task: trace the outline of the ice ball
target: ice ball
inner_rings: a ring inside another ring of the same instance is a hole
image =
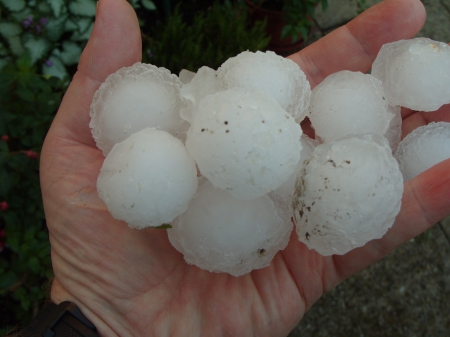
[[[368,74],[364,74],[360,72],[353,72],[343,70],[330,75],[323,80],[312,92],[309,117],[316,134],[325,142],[335,140],[348,135],[352,135],[370,133],[377,133],[382,135],[387,131],[390,121],[393,117],[392,113],[389,111],[382,84],[379,80]]]
[[[102,150],[105,157],[115,144],[124,140],[132,134],[147,127],[152,127],[168,132],[177,137],[180,128],[186,123],[179,115],[180,108],[186,105],[180,94],[181,83],[177,76],[172,74],[166,68],[159,68],[149,64],[137,63],[132,66],[123,68],[108,77],[95,94],[91,106],[91,119],[90,126],[98,148]]]
[[[246,274],[252,270],[267,267],[276,253],[285,248],[288,242],[292,227],[289,217],[280,210],[267,195],[247,201],[236,200],[228,192],[214,187],[205,179],[200,185],[187,211],[173,221],[172,228],[167,230],[170,241],[175,248],[183,254],[186,262],[212,272],[225,272],[235,276]]]
[[[293,202],[293,206],[297,232],[299,240],[322,255],[343,254],[374,239],[382,237],[392,225],[400,209],[403,189],[403,180],[397,162],[393,156],[387,140],[383,136],[375,134],[366,134],[346,137],[332,142],[322,144],[316,147],[308,162],[304,165],[301,176],[297,180]]]
[[[446,122],[433,122],[424,126],[418,127],[404,138],[401,142],[395,154],[395,156],[399,163],[405,181],[409,180],[442,161],[450,158],[450,123]]]
[[[254,53],[247,51],[225,61],[218,70],[218,76],[223,82],[226,88],[240,87],[248,89],[260,91],[275,99],[280,105],[284,109],[292,115],[298,123],[305,118],[309,104],[311,92],[310,85],[304,73],[294,61],[280,56],[271,51],[263,52],[258,51]]]
[[[301,147],[300,138],[302,134],[301,128],[287,112],[283,110],[275,100],[259,92],[238,88],[234,88],[208,96],[202,100],[188,132],[186,146],[189,152],[196,161],[200,171],[214,186],[229,191],[235,198],[247,200],[261,196],[278,187],[293,173],[299,160]]]
[[[450,46],[445,43],[432,40],[428,38],[416,38],[409,40],[401,40],[383,45],[372,66],[372,75],[381,80],[388,100],[393,105],[400,105],[414,110],[423,111],[432,111],[436,110],[441,106],[450,102]]]
[[[116,144],[105,159],[97,181],[97,187],[100,198],[105,202],[109,211],[114,218],[127,222],[130,227],[139,229],[158,226],[171,221],[186,210],[197,188],[198,183],[195,163],[193,159],[188,153],[182,142],[168,133],[152,128],[147,128],[132,135],[124,141]]]

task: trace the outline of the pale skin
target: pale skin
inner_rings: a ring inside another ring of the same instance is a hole
[[[185,263],[182,256],[169,243],[165,230],[152,229],[140,230],[129,229],[125,223],[114,219],[107,211],[93,203],[82,204],[70,202],[70,196],[81,191],[95,191],[96,182],[104,157],[96,147],[89,128],[89,107],[95,91],[110,73],[141,60],[140,31],[135,13],[125,0],[100,0],[93,34],[83,54],[78,68],[45,141],[41,159],[41,184],[52,249],[52,258],[55,275],[50,298],[56,303],[67,300],[75,302],[98,329],[101,336],[265,336],[270,337],[287,336],[304,314],[322,295],[350,276],[380,259],[395,248],[421,233],[450,213],[450,160],[442,162],[405,184],[402,209],[393,226],[386,235],[342,256],[323,257],[302,245],[293,233],[287,248],[276,255],[269,267],[255,271],[237,278],[226,274],[211,273]],[[328,75],[339,70],[368,71],[382,44],[396,40],[414,37],[425,21],[424,8],[419,0],[385,0],[348,24],[291,57],[305,71],[313,88]],[[450,108],[444,107],[436,113],[420,113],[404,110],[403,135],[431,121],[450,121]]]

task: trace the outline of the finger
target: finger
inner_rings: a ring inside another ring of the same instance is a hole
[[[401,209],[392,228],[380,239],[371,241],[363,247],[353,250],[347,254],[340,256],[334,256],[333,261],[339,276],[338,282],[341,281],[362,269],[379,260],[400,245],[407,242],[450,214],[450,159],[438,164],[409,181],[405,183]]]
[[[403,120],[402,131],[402,139],[408,135],[412,131],[421,126],[427,125],[428,123],[435,122],[450,122],[450,104],[442,106],[439,110],[431,112],[417,112],[409,115]]]
[[[126,0],[99,0],[97,10],[97,15],[93,31],[86,47],[81,57],[78,69],[68,89],[52,126],[51,133],[67,139],[90,145],[95,146],[89,127],[90,116],[89,111],[93,96],[95,92],[108,75],[123,67],[131,65],[141,60],[141,41],[139,24],[135,12]]]
[[[321,82],[328,75],[341,70],[346,70],[366,72],[370,69],[374,59],[383,44],[394,41],[413,37],[423,26],[425,19],[425,10],[420,0],[386,0],[369,9],[344,26],[334,31],[310,46],[297,53],[288,57],[296,62],[307,75],[312,88]]]

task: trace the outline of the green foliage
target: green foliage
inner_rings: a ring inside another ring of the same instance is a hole
[[[46,298],[46,292],[43,286],[52,275],[50,256],[50,246],[47,233],[39,183],[39,155],[45,135],[61,100],[64,86],[62,80],[37,74],[32,58],[25,54],[14,62],[8,62],[0,72],[0,135],[2,139],[0,143],[0,200],[3,206],[0,212],[0,251],[0,303],[2,303],[0,333],[4,333],[8,325],[30,320],[33,310]]]
[[[226,59],[246,50],[254,51],[264,49],[270,40],[265,34],[265,23],[260,22],[251,27],[249,25],[245,8],[227,3],[221,5],[216,1],[210,8],[197,14],[193,19],[192,24],[188,24],[181,13],[179,5],[163,26],[157,26],[151,33],[151,37],[144,39],[146,53],[144,53],[144,61],[167,68],[177,75],[181,69],[196,71],[202,66],[208,66],[215,69],[223,63]]]

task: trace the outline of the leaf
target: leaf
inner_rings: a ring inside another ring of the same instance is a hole
[[[92,0],[76,0],[70,2],[69,9],[73,14],[83,16],[94,17],[96,13],[96,3]]]
[[[156,229],[167,229],[172,228],[172,225],[170,224],[162,224],[162,225],[154,227]]]
[[[22,42],[20,36],[12,36],[7,39],[9,43],[10,49],[13,54],[17,56],[21,56],[25,51],[24,46],[23,48]]]
[[[142,4],[146,9],[151,10],[156,10],[156,7],[154,3],[152,2],[154,1],[146,0],[141,0]]]
[[[69,15],[65,14],[56,19],[49,19],[49,20],[45,29],[46,34],[47,38],[51,40],[52,41],[58,41],[61,37],[63,35],[68,19],[67,21],[68,16]]]
[[[57,18],[61,15],[65,6],[64,1],[65,0],[47,0],[47,2],[50,6],[52,9],[54,16]]]
[[[58,57],[52,56],[48,60],[52,63],[51,67],[44,64],[42,67],[42,73],[45,75],[50,76],[54,76],[59,78],[62,80],[66,79],[68,76],[67,70],[62,62]]]
[[[4,290],[8,288],[14,284],[18,282],[18,277],[11,271],[10,271],[6,273],[2,273],[2,274],[0,277],[0,291]]]
[[[45,55],[48,51],[50,47],[50,45],[48,41],[44,38],[31,36],[25,41],[24,45],[27,50],[28,50],[31,57],[31,61],[33,65],[37,60],[38,60],[45,56]]]
[[[4,68],[7,63],[9,62],[7,58],[0,58],[0,71]]]
[[[73,42],[67,41],[62,44],[63,49],[59,56],[65,65],[70,65],[78,63],[82,50],[80,46]]]
[[[18,36],[22,31],[22,29],[20,25],[16,23],[6,22],[1,22],[0,25],[0,34],[7,38],[7,39],[14,36]]]
[[[91,20],[87,19],[85,19],[90,21],[89,24],[86,29],[82,32],[74,32],[71,38],[72,40],[77,41],[87,41],[89,38],[92,32],[94,26],[94,22]]]
[[[32,271],[36,273],[39,273],[41,267],[39,261],[36,256],[33,256],[29,259],[28,264],[29,266]]]
[[[9,10],[13,12],[17,12],[22,10],[25,8],[26,4],[25,0],[0,0],[0,2],[4,4],[4,6],[8,8]]]

